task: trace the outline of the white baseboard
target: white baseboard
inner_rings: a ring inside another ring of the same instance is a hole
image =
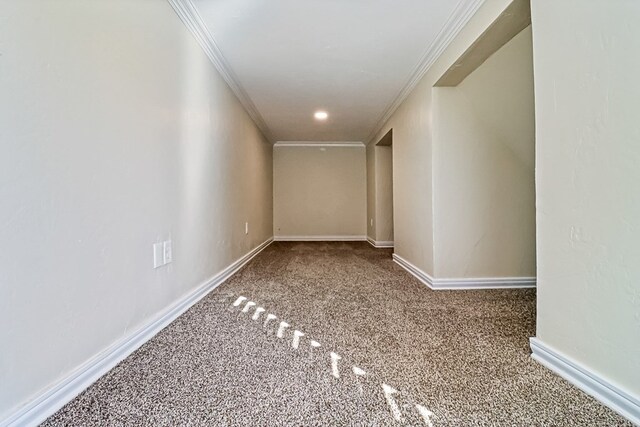
[[[451,290],[492,289],[534,288],[536,288],[536,277],[502,277],[486,278],[433,278],[433,289]]]
[[[394,253],[392,256],[393,260],[399,265],[415,277],[420,281],[431,289],[433,289],[433,278],[428,274],[424,272],[414,265],[400,256]]]
[[[27,426],[36,426],[65,405],[121,361],[132,353],[219,285],[229,278],[271,243],[274,239],[270,238],[223,270],[199,286],[193,291],[156,316],[145,325],[112,345],[80,366],[64,378],[34,398],[26,404],[18,408],[5,419],[0,421],[0,427]]]
[[[273,241],[365,241],[367,236],[353,235],[326,235],[324,236],[275,236]]]
[[[536,277],[496,277],[492,278],[488,277],[478,278],[434,278],[397,254],[393,254],[394,261],[430,288],[434,290],[466,290],[489,289],[536,288]]]
[[[367,236],[367,240],[373,247],[378,248],[393,248],[394,246],[394,242],[392,241],[377,241]]]
[[[541,364],[562,377],[566,380],[635,424],[640,426],[640,397],[635,397],[615,386],[605,379],[576,362],[549,347],[536,337],[531,337],[530,342],[532,353],[532,358]]]

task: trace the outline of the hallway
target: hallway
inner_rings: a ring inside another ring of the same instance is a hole
[[[631,425],[622,418],[531,359],[527,339],[535,333],[535,290],[431,291],[391,261],[391,250],[375,249],[363,242],[274,242],[238,272],[47,421],[44,425],[217,425],[240,426],[273,425],[397,425],[395,418],[405,425],[457,426],[462,425]]]

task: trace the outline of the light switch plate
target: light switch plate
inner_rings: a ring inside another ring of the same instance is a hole
[[[163,256],[164,264],[166,264],[172,262],[172,242],[173,241],[170,240],[163,242]]]
[[[164,265],[164,252],[163,243],[154,243],[153,246],[153,267],[156,268],[160,267],[160,266]]]

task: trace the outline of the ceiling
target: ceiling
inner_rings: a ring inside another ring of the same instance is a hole
[[[368,141],[417,82],[439,53],[481,4],[481,0],[169,0],[196,37],[267,138],[273,141]],[[330,115],[325,122],[316,121],[313,116],[316,110],[324,110]]]

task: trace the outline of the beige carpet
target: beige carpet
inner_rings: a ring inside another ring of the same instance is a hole
[[[535,290],[466,291],[431,291],[391,261],[391,250],[374,249],[365,243],[348,243],[273,243],[248,265],[44,423],[49,426],[64,425],[357,426],[413,425],[418,426],[617,426],[632,425],[529,358],[528,337],[535,335]]]

